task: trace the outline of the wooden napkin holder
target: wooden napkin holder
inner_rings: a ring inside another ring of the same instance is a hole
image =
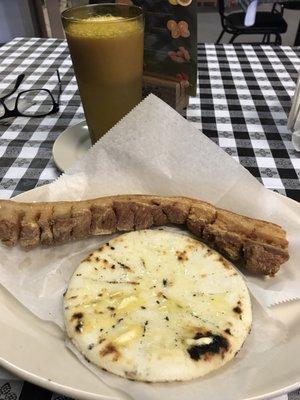
[[[182,83],[174,80],[148,75],[143,75],[143,93],[144,97],[151,93],[162,99],[164,101],[177,111],[181,111],[187,107],[189,101],[189,97],[186,93],[185,88]]]

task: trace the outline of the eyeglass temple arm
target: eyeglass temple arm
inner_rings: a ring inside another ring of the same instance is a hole
[[[57,69],[56,71],[59,84],[59,90],[57,98],[58,107],[60,104],[60,99],[62,92],[62,85],[60,77],[59,70]]]
[[[7,94],[0,98],[2,100],[4,100],[9,97],[14,93],[15,93],[18,88],[21,84],[25,77],[25,74],[20,74],[17,78],[13,89]]]

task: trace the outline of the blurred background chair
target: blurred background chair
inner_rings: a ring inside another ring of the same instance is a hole
[[[254,26],[244,26],[245,12],[237,12],[225,13],[225,0],[218,0],[218,4],[222,27],[222,31],[215,44],[219,44],[225,32],[232,35],[229,43],[233,43],[236,38],[241,35],[262,35],[262,39],[261,43],[281,45],[282,41],[281,34],[285,33],[287,29],[287,24],[281,12],[278,12],[274,6],[271,12],[257,12]],[[271,43],[271,35],[274,35],[274,41]]]
[[[285,9],[292,10],[300,10],[300,2],[299,0],[295,0],[293,1],[285,1],[277,3],[274,3],[274,5],[272,11],[274,12],[278,11],[277,10],[279,6],[279,11],[283,17],[284,11]],[[299,22],[295,39],[294,44],[294,46],[300,46],[300,22]]]

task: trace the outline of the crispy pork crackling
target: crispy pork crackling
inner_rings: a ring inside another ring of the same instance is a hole
[[[232,261],[244,266],[247,270],[253,273],[274,276],[282,264],[288,260],[288,244],[285,231],[278,225],[268,222],[251,218],[218,208],[204,201],[183,197],[166,197],[146,195],[120,195],[118,196],[104,197],[90,200],[43,203],[24,203],[7,200],[0,200],[0,239],[6,246],[13,246],[19,243],[25,250],[29,250],[39,245],[46,246],[84,238],[91,236],[145,229],[170,224],[179,225],[186,228],[197,237],[223,254]]]

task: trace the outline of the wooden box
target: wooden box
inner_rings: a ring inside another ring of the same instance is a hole
[[[144,75],[143,80],[143,95],[144,97],[151,93],[155,94],[156,96],[160,98],[176,110],[179,111],[183,110],[188,105],[189,97],[186,93],[185,86],[183,82],[179,82],[174,80],[170,80],[148,75]]]

